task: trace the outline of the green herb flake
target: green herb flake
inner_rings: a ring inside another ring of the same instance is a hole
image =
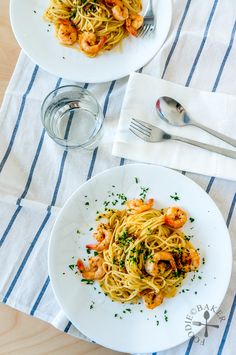
[[[87,250],[87,254],[91,254],[91,250],[87,248],[86,252]]]
[[[94,283],[94,281],[92,280],[85,279],[81,279],[81,282],[83,282],[89,285],[93,285]]]
[[[137,185],[139,182],[139,181],[137,177],[135,177],[135,181]]]
[[[88,230],[91,231],[93,230],[93,227],[92,227]]]
[[[170,195],[171,198],[175,200],[175,201],[180,200],[180,198],[177,193],[176,191],[174,194],[175,195]]]
[[[88,206],[89,206],[89,202],[85,202],[85,205]]]
[[[74,269],[76,265],[74,264],[70,264],[69,267],[71,270],[75,270]]]
[[[159,325],[159,321],[157,319],[156,323],[157,327]]]
[[[190,217],[189,220],[192,224],[195,220],[194,218]]]
[[[138,195],[143,199],[141,200],[145,200],[147,194],[149,190],[149,188],[147,187],[140,187],[141,189],[141,193]]]
[[[96,251],[94,251],[94,256],[97,256],[99,253]]]

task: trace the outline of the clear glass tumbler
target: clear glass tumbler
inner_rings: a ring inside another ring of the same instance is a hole
[[[41,109],[41,117],[44,128],[50,137],[57,143],[67,149],[70,148],[83,148],[92,149],[97,145],[102,134],[102,128],[104,117],[101,108],[96,99],[88,90],[76,85],[69,85],[60,87],[49,93],[43,102]]]

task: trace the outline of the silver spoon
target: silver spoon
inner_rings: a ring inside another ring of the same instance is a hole
[[[183,106],[175,100],[169,97],[160,97],[156,103],[156,108],[160,118],[169,124],[175,126],[181,126],[192,125],[202,129],[222,140],[235,147],[236,147],[236,140],[216,131],[201,124],[195,121],[188,116]]]
[[[207,326],[208,326],[207,322],[210,317],[210,315],[208,311],[205,311],[203,316],[205,320],[205,331],[204,336],[207,337],[208,337],[208,330]]]

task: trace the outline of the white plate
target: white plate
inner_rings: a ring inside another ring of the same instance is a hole
[[[103,54],[95,58],[89,58],[77,50],[60,45],[56,39],[53,26],[48,27],[48,23],[43,20],[43,14],[49,3],[49,0],[10,0],[10,15],[13,31],[19,44],[28,56],[37,64],[47,71],[63,78],[74,81],[94,83],[105,82],[123,77],[140,68],[148,62],[157,52],[161,47],[165,40],[170,27],[172,14],[172,5],[171,0],[153,0],[155,10],[157,27],[155,33],[149,38],[142,39],[129,37],[123,41],[121,53],[117,48]],[[143,0],[143,8],[145,13],[148,0]]]
[[[225,223],[217,207],[208,195],[196,184],[181,174],[171,170],[151,165],[139,164],[131,164],[108,170],[96,176],[81,186],[66,203],[59,215],[53,229],[50,241],[49,252],[49,273],[53,289],[58,302],[67,316],[78,329],[89,338],[106,347],[116,350],[131,353],[136,353],[160,351],[173,347],[187,340],[188,335],[185,329],[185,318],[194,307],[207,304],[219,307],[227,290],[231,273],[232,255],[230,239]],[[200,267],[198,275],[202,278],[197,277],[191,282],[194,273],[190,273],[183,283],[182,289],[190,291],[184,293],[180,292],[174,298],[166,299],[162,305],[153,310],[146,310],[143,304],[137,305],[128,305],[113,302],[102,293],[98,295],[99,289],[97,283],[93,285],[86,285],[80,281],[82,277],[69,269],[68,265],[76,263],[77,257],[88,258],[85,246],[88,242],[94,242],[90,228],[95,226],[96,211],[104,209],[103,200],[111,200],[110,193],[124,193],[129,198],[137,197],[140,192],[140,186],[150,188],[147,197],[155,197],[155,207],[160,208],[177,204],[187,211],[188,215],[196,219],[192,223],[188,221],[184,229],[187,235],[194,235],[192,242],[196,248],[200,248],[201,257],[207,261]],[[180,200],[176,202],[169,197],[177,192]],[[164,313],[167,309],[168,323],[164,319]],[[128,308],[132,309],[132,313],[122,311]],[[224,263],[218,262],[224,254]],[[195,326],[195,333],[202,328]],[[140,181],[137,185],[135,177]],[[155,324],[158,319],[159,325]]]

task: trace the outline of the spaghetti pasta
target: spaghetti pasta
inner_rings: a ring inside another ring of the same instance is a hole
[[[136,36],[138,29],[143,25],[143,18],[139,13],[142,8],[141,0],[50,0],[50,5],[46,11],[44,16],[46,20],[52,23],[55,27],[57,37],[62,44],[70,46],[77,46],[82,52],[88,56],[93,57],[102,52],[110,50],[119,44],[129,34]]]
[[[111,210],[102,215],[104,222],[99,224],[94,235],[98,244],[89,244],[85,247],[95,250],[98,255],[89,259],[90,265],[87,269],[79,258],[77,265],[84,278],[91,280],[98,280],[101,287],[105,294],[115,301],[137,303],[141,297],[147,308],[152,309],[161,304],[166,297],[173,297],[189,271],[196,271],[200,264],[200,256],[185,234],[174,225],[173,220],[180,228],[186,221],[186,213],[176,206],[160,210],[153,208],[154,199],[151,199],[145,203],[140,199],[127,202],[124,210]],[[172,218],[170,224],[170,215]]]

